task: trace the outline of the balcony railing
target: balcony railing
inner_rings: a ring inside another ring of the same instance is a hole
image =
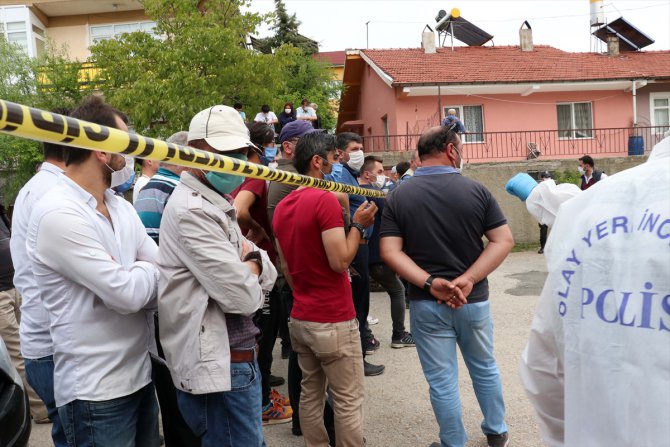
[[[631,154],[648,153],[670,127],[667,126],[657,126],[653,127],[582,129],[576,129],[568,131],[548,130],[526,131],[469,133],[462,135],[465,158],[471,162],[480,162],[502,160],[522,160],[540,157],[544,159],[578,157],[585,154],[608,157],[629,155],[629,148]],[[387,136],[363,136],[365,152],[390,152],[416,150],[420,135],[391,135]]]

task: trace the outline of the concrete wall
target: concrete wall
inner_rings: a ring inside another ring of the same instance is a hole
[[[369,65],[366,65],[361,76],[361,95],[359,103],[358,117],[364,121],[365,125],[363,131],[365,136],[370,135],[385,135],[384,125],[382,118],[386,115],[388,120],[389,132],[392,135],[397,133],[396,122],[396,105],[395,90],[384,83]]]
[[[578,163],[577,158],[568,160],[539,160],[512,162],[479,163],[466,165],[462,174],[484,184],[491,192],[501,207],[507,219],[517,243],[539,243],[539,231],[537,222],[530,216],[523,202],[507,193],[504,188],[508,180],[519,172],[535,173],[545,171],[573,171],[576,175]],[[634,167],[646,161],[647,156],[629,156],[621,157],[595,159],[596,168],[603,170],[609,175]],[[389,169],[399,161],[408,160],[409,152],[398,152],[396,153],[379,153],[373,154],[383,158],[385,167]]]

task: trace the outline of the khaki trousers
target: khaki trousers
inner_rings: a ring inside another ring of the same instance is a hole
[[[327,385],[333,398],[333,404],[337,447],[363,447],[363,416],[364,382],[363,360],[357,319],[336,323],[319,323],[290,319],[289,326],[292,346],[298,357],[298,362],[303,374],[301,385],[300,410],[300,423],[306,447],[328,447],[328,437],[323,421],[323,414]]]
[[[0,334],[6,346],[14,366],[19,373],[23,381],[25,388],[28,393],[31,413],[33,420],[42,422],[48,417],[46,407],[26,380],[24,362],[20,350],[19,326],[21,315],[20,311],[21,301],[21,297],[16,289],[10,289],[5,291],[0,291]]]

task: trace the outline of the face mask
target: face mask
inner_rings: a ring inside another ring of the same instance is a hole
[[[284,110],[285,114],[290,115],[292,111],[292,109],[288,108]]]
[[[132,174],[129,180],[122,184],[113,188],[117,193],[121,193],[122,194],[132,188],[135,180],[135,172],[132,172]]]
[[[585,173],[584,169],[580,166],[578,167],[578,171],[580,175],[584,175]]]
[[[380,189],[383,187],[386,182],[386,176],[382,174],[383,175],[378,175],[376,181],[372,182],[372,184],[376,187]]]
[[[210,172],[205,173],[206,180],[221,194],[229,194],[244,182],[244,177],[220,172]],[[247,156],[242,154],[225,154],[229,157],[244,161],[247,161]]]
[[[113,170],[106,162],[105,165],[111,172],[111,177],[110,188],[114,188],[122,185],[129,181],[134,174],[133,164],[134,162],[132,158],[128,157],[124,157],[125,163],[124,167],[117,171]]]
[[[457,154],[458,153],[460,161],[460,163],[458,168],[456,168],[459,172],[463,170],[464,168],[464,160],[460,151],[456,149]]]
[[[331,174],[336,177],[341,173],[343,169],[343,165],[340,163],[334,163],[333,166]]]
[[[264,147],[265,155],[268,159],[268,160],[272,161],[276,158],[277,152],[277,148],[275,147]]]
[[[358,150],[358,151],[351,152],[349,155],[349,159],[348,166],[357,171],[361,168],[364,162],[365,155],[364,154],[362,150]]]

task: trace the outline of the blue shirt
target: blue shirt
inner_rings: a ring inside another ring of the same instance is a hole
[[[359,185],[357,179],[359,172],[354,170],[345,164],[334,163],[332,173],[325,176],[325,180],[332,181],[358,187]],[[354,194],[349,194],[350,215],[352,219],[356,211],[367,199],[363,196]],[[364,237],[365,239],[369,239],[372,234],[373,226],[370,226],[366,231]],[[338,164],[341,168],[337,167]]]

